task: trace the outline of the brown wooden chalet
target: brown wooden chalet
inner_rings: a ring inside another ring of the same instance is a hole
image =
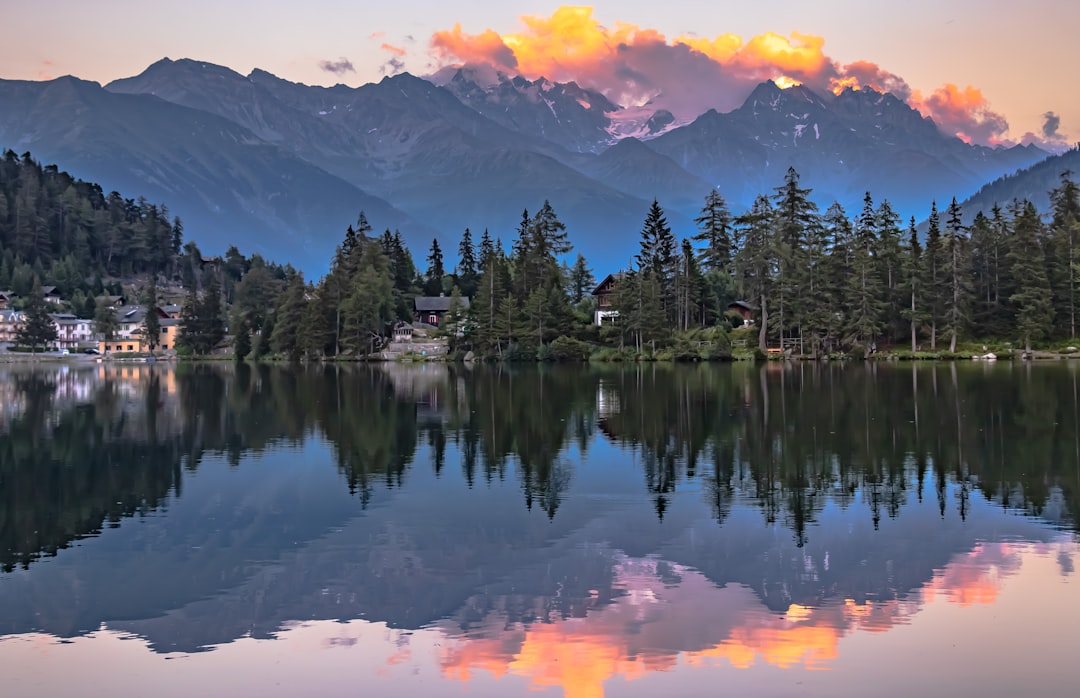
[[[608,274],[593,291],[592,295],[596,298],[596,308],[594,319],[595,325],[603,325],[605,320],[614,323],[614,318],[618,316],[618,311],[614,309],[614,295],[616,283],[623,277],[623,271],[615,274]]]
[[[736,300],[729,304],[727,308],[728,311],[736,313],[743,318],[744,325],[753,323],[753,314],[755,310],[755,307],[746,301]]]
[[[432,325],[439,325],[447,314],[453,297],[442,295],[435,297],[419,296],[414,298],[414,318],[416,322]],[[470,298],[461,296],[460,301],[462,314],[470,308]]]

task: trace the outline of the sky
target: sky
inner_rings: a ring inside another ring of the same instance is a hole
[[[151,0],[103,0],[90,4],[67,0],[4,3],[5,39],[0,45],[0,79],[40,80],[69,75],[103,83],[137,74],[159,58],[189,58],[224,65],[245,74],[257,67],[289,80],[310,84],[358,86],[404,70],[424,77],[451,63],[484,62],[506,72],[580,82],[627,106],[650,101],[686,117],[713,107],[723,112],[738,106],[758,81],[801,82],[823,91],[855,84],[893,91],[948,130],[972,142],[989,144],[1036,143],[1060,149],[1080,139],[1080,91],[1075,90],[1070,69],[1078,56],[1073,34],[1080,23],[1080,4],[1061,0],[907,0],[903,3],[845,2],[838,0],[598,0],[587,6],[568,6],[557,2],[486,0],[399,0],[391,2],[312,0],[190,0],[168,3]]]

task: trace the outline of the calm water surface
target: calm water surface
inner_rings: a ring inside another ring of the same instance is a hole
[[[316,369],[139,365],[0,369],[0,675],[5,696],[363,695],[368,696],[759,696],[1076,696],[1080,487],[1080,366],[1063,362],[1050,365],[809,365],[596,368],[397,366]]]

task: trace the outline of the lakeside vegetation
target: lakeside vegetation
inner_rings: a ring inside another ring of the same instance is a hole
[[[237,358],[307,360],[366,357],[386,344],[397,321],[414,321],[413,297],[446,295],[451,301],[438,331],[450,345],[450,355],[507,360],[710,360],[785,352],[809,357],[899,355],[909,358],[955,356],[971,347],[1010,353],[1073,343],[1078,329],[1077,249],[1080,235],[1080,193],[1069,171],[1062,173],[1045,219],[1029,201],[1015,201],[977,214],[968,226],[955,199],[941,213],[932,201],[924,233],[912,217],[905,227],[886,199],[878,203],[867,193],[862,211],[852,217],[836,203],[821,213],[793,168],[773,193],[760,195],[748,211],[734,215],[716,190],[705,197],[695,235],[678,241],[657,201],[646,211],[637,255],[625,267],[598,271],[573,250],[570,234],[548,201],[533,215],[525,211],[507,246],[497,234],[462,232],[452,264],[434,239],[421,269],[399,232],[376,233],[363,212],[346,231],[322,279],[309,282],[301,271],[229,248],[223,258],[205,258],[193,242],[183,242],[183,225],[162,206],[121,197],[7,150],[0,159],[0,287],[28,294],[36,282],[56,285],[73,312],[106,320],[94,298],[138,285],[140,298],[171,288],[184,294],[178,350],[185,356],[232,352]],[[594,323],[596,281],[611,272],[615,277],[610,308],[618,314],[600,327]],[[738,299],[753,309],[752,333],[728,306]]]

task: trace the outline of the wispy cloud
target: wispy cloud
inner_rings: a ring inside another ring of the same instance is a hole
[[[341,75],[348,72],[356,72],[353,64],[346,58],[342,57],[336,60],[320,60],[318,64],[321,70],[332,73],[337,75]]]

